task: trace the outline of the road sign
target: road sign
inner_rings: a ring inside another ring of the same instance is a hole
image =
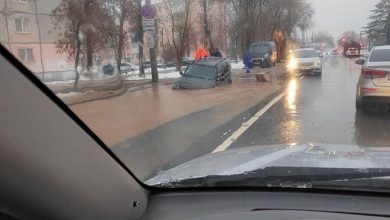
[[[144,5],[142,9],[142,14],[144,18],[151,19],[155,17],[156,15],[156,8],[152,5]]]
[[[145,18],[142,20],[143,24],[144,27],[149,26],[155,26],[155,19],[147,19]]]

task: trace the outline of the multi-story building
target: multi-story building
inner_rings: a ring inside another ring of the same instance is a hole
[[[68,59],[67,54],[57,54],[56,43],[58,39],[58,34],[53,27],[52,16],[52,10],[59,5],[59,0],[0,0],[0,26],[3,31],[0,32],[0,43],[5,46],[25,65],[31,70],[36,73],[41,77],[45,77],[43,73],[49,72],[66,71],[74,69],[74,62]]]

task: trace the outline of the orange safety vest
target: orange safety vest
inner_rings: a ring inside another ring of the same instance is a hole
[[[196,61],[197,61],[203,58],[204,54],[203,53],[203,49],[202,48],[198,48],[195,53],[194,57]]]

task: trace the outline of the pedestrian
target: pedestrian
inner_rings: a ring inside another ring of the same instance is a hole
[[[244,60],[243,62],[245,66],[246,72],[246,73],[250,73],[250,71],[252,67],[252,58],[249,51],[246,51],[244,55]]]
[[[203,58],[210,57],[210,52],[208,48],[207,48],[203,50]]]
[[[204,52],[202,47],[198,47],[198,49],[196,51],[194,56],[195,60],[196,61],[197,61],[203,58],[204,56]]]
[[[219,49],[220,48],[216,48],[213,55],[215,57],[222,57],[222,55]]]

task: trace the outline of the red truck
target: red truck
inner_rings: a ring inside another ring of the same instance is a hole
[[[345,42],[343,45],[343,55],[347,57],[356,57],[360,56],[361,47],[360,43],[354,42],[356,41],[352,41],[350,42]]]

